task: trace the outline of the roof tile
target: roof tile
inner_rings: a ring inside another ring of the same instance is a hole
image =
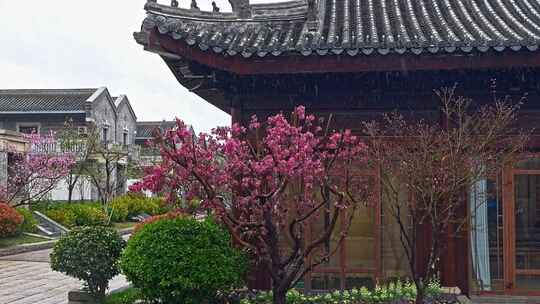
[[[540,43],[540,4],[535,0],[319,0],[319,28],[313,32],[307,28],[307,6],[304,1],[291,1],[286,4],[264,5],[265,16],[256,5],[252,5],[253,18],[239,18],[233,13],[198,13],[188,9],[170,8],[158,4],[146,5],[149,13],[144,22],[143,31],[149,31],[157,27],[160,33],[169,35],[178,40],[184,39],[189,45],[198,46],[202,51],[211,50],[217,53],[250,57],[255,53],[261,57],[271,54],[277,56],[296,52],[305,55],[348,54],[349,56],[399,54],[411,53],[415,54],[449,52],[486,52],[490,50],[501,51],[508,49],[516,51],[526,48],[531,51],[537,50]]]
[[[56,89],[50,90],[28,89],[20,89],[16,90],[0,90],[0,113],[5,112],[76,112],[85,110],[84,106],[86,101],[97,89]]]

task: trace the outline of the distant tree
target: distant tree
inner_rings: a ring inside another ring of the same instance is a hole
[[[75,162],[73,153],[65,153],[57,149],[58,142],[53,134],[46,136],[42,136],[37,134],[25,135],[29,143],[30,149],[28,153],[22,153],[8,150],[9,160],[7,185],[0,187],[0,200],[7,202],[14,206],[26,205],[39,200],[49,193],[64,178],[68,175]]]
[[[386,209],[399,226],[401,244],[405,252],[412,277],[417,288],[417,304],[423,303],[428,282],[436,277],[440,258],[446,247],[447,235],[455,236],[465,229],[468,217],[458,211],[467,205],[465,194],[479,181],[499,171],[502,166],[510,163],[518,152],[522,150],[528,138],[528,133],[515,128],[516,120],[519,104],[513,105],[506,100],[497,100],[493,104],[474,108],[469,99],[455,95],[455,88],[446,88],[436,92],[442,103],[442,122],[437,120],[432,123],[427,121],[408,120],[398,113],[386,115],[384,121],[366,123],[367,142],[370,160],[380,165],[382,186],[385,196]],[[430,249],[427,258],[419,263],[419,243]],[[427,229],[431,231],[431,239],[418,238],[418,229]]]
[[[254,116],[248,129],[238,126],[217,128],[210,134],[201,133],[197,138],[182,121],[178,120],[175,129],[158,134],[154,142],[161,152],[162,161],[133,190],[148,189],[154,192],[167,192],[169,200],[176,201],[178,196],[184,194],[188,200],[195,197],[202,199],[202,206],[210,211],[227,227],[237,244],[252,253],[272,278],[274,303],[285,304],[286,293],[309,271],[328,260],[336,251],[345,237],[346,233],[333,234],[340,218],[342,227],[347,231],[357,206],[366,200],[364,194],[368,184],[357,176],[354,168],[365,163],[365,145],[348,130],[334,131],[329,129],[330,121],[325,125],[316,121],[314,115],[306,115],[303,107],[298,107],[288,120],[282,113],[271,117],[262,125]],[[329,223],[309,239],[305,236],[311,222],[322,220],[322,215],[329,219]],[[328,251],[323,249],[327,244],[333,245]],[[287,240],[292,240],[290,246],[285,246]]]
[[[65,182],[67,186],[68,196],[68,203],[72,203],[73,195],[77,187],[83,187],[87,177],[84,175],[86,168],[89,164],[89,160],[91,153],[87,143],[94,141],[97,135],[96,132],[87,132],[87,134],[80,134],[78,130],[71,119],[65,122],[63,130],[59,133],[59,140],[62,150],[74,154],[77,160],[65,178]],[[82,194],[85,189],[80,189]]]
[[[114,143],[101,141],[98,133],[95,128],[90,128],[88,139],[86,143],[86,147],[89,157],[86,162],[81,173],[89,177],[98,194],[100,202],[105,206],[109,203],[124,185],[119,181],[120,173],[125,173],[118,171],[121,169],[125,171],[128,164],[128,152],[122,145]]]

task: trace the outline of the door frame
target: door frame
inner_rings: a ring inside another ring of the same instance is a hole
[[[510,165],[503,168],[502,177],[503,217],[503,254],[504,262],[503,266],[504,282],[504,294],[534,295],[540,295],[540,291],[534,291],[518,289],[515,284],[517,274],[530,274],[540,276],[540,270],[526,269],[516,269],[516,253],[515,232],[516,228],[515,223],[515,175],[540,175],[540,169],[535,170],[517,169]]]

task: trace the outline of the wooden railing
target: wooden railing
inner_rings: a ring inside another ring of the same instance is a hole
[[[69,153],[80,154],[86,152],[87,148],[86,142],[83,141],[79,142],[71,143],[67,144],[59,142],[45,143],[31,144],[29,153],[35,153],[58,154]]]

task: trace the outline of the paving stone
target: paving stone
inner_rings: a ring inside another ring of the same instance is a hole
[[[68,291],[82,287],[82,282],[80,281],[51,270],[49,264],[49,256],[51,249],[37,251],[9,256],[0,257],[0,304],[29,304],[33,303],[46,304],[64,304],[68,303],[67,298]],[[126,286],[127,282],[123,276],[119,276],[110,281],[110,287],[114,289]]]

